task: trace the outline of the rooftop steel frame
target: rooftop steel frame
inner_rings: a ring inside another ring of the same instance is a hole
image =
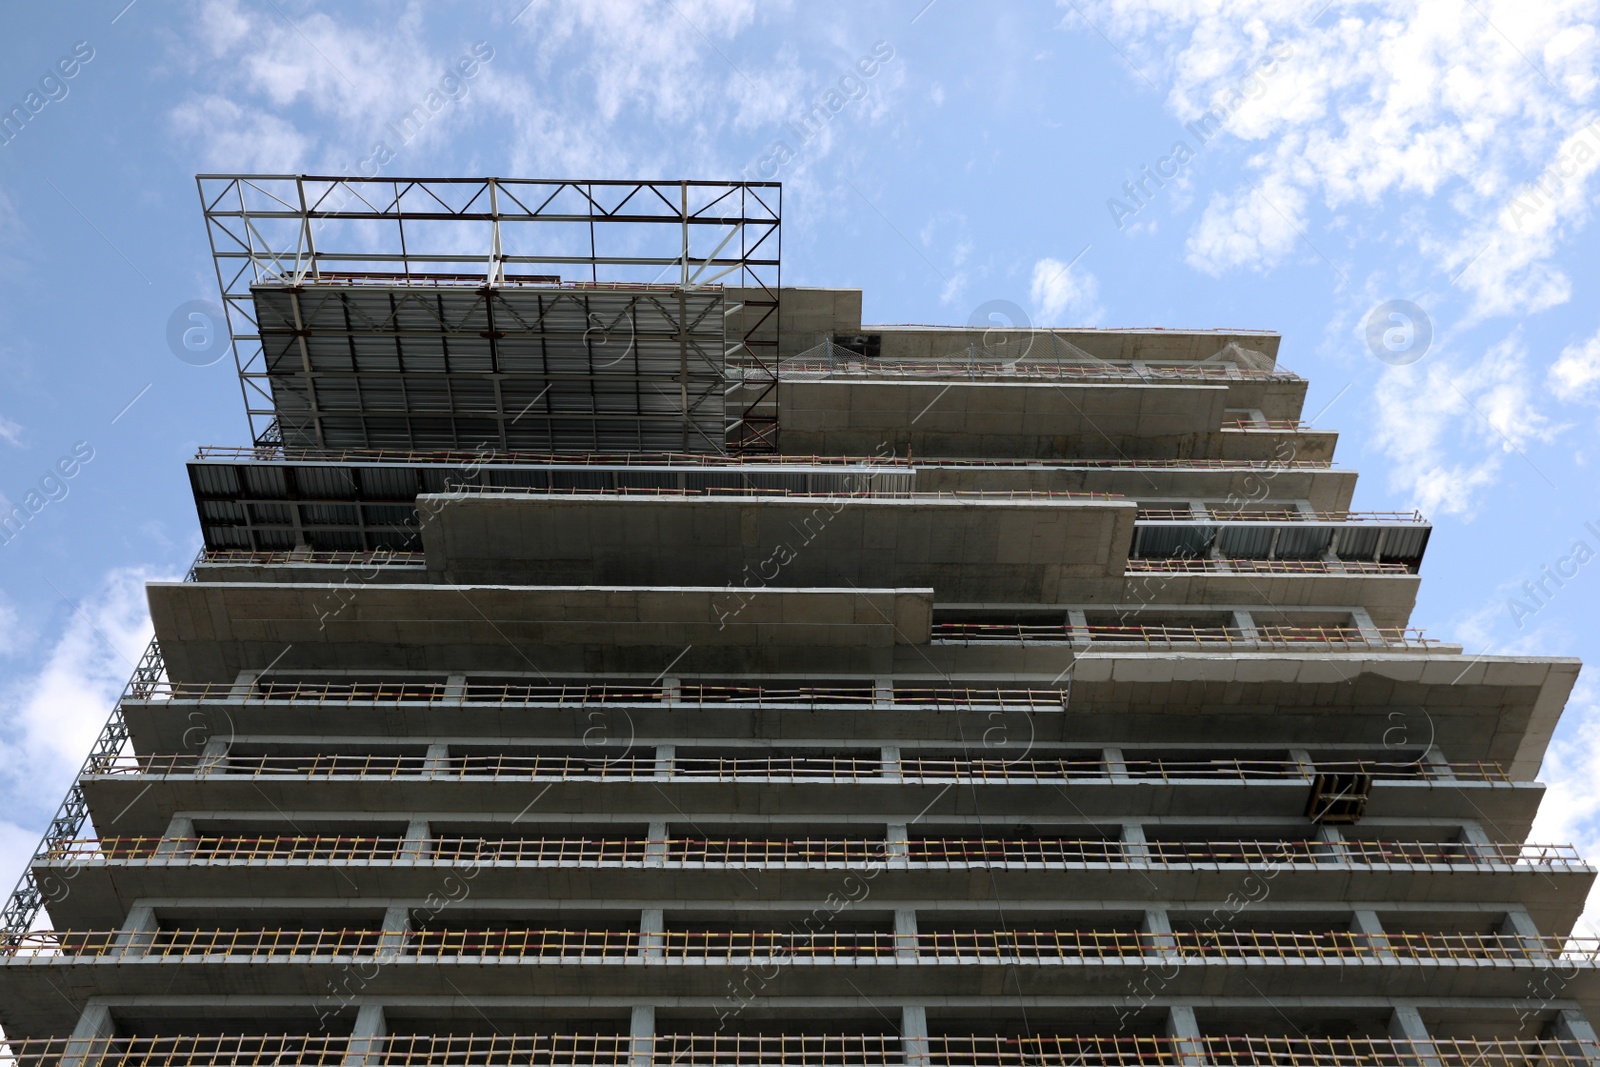
[[[547,448],[557,451],[663,447],[703,452],[775,449],[781,240],[781,184],[773,182],[592,180],[201,174],[197,183],[253,441],[303,447],[382,444],[429,435],[464,447]],[[740,404],[724,411],[729,366],[739,368]],[[640,421],[677,430],[640,441]],[[414,426],[421,405],[434,417],[427,427]],[[410,393],[425,382],[428,395],[420,406]],[[508,428],[532,410],[536,417],[518,431]],[[474,382],[486,395],[464,400]],[[751,396],[744,383],[765,383]]]

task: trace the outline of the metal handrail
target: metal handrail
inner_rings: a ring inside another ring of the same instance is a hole
[[[913,1046],[927,1065],[1018,1067],[1079,1065],[1083,1067],[1176,1067],[1197,1061],[1197,1052],[1213,1067],[1414,1067],[1420,1057],[1416,1041],[1389,1038],[1207,1035],[1192,1040],[1165,1036],[1021,1034],[936,1035],[905,1039],[893,1034],[757,1034],[725,1033],[664,1033],[640,1037],[618,1034],[393,1035],[371,1038],[306,1034],[250,1034],[14,1039],[0,1046],[0,1067],[72,1061],[86,1067],[210,1067],[217,1062],[261,1064],[292,1062],[310,1067],[331,1067],[356,1060],[374,1067],[422,1067],[466,1063],[517,1063],[571,1067],[626,1067],[647,1061],[696,1067],[734,1063],[778,1067],[904,1064]],[[1443,1067],[1587,1067],[1600,1057],[1600,1046],[1591,1041],[1551,1038],[1523,1040],[1429,1038],[1426,1059]]]
[[[237,754],[209,755],[182,753],[105,757],[85,770],[89,776],[232,778],[292,777],[299,779],[356,778],[370,780],[418,777],[439,779],[644,781],[675,780],[731,782],[764,781],[895,782],[952,779],[977,783],[1057,782],[1084,779],[1177,782],[1310,780],[1318,774],[1365,774],[1381,780],[1459,781],[1472,780],[1508,783],[1512,780],[1496,763],[1431,764],[1419,761],[1333,761],[1311,764],[1280,760],[1209,760],[1127,759],[1112,766],[1102,759],[1034,758],[1025,754],[1007,760],[1000,751],[977,757],[902,757],[885,761],[880,755],[675,756],[659,758],[652,755],[464,754],[433,756],[378,753]]]
[[[551,864],[561,866],[780,866],[801,868],[845,865],[937,867],[1035,867],[1051,865],[1175,866],[1324,867],[1328,865],[1481,867],[1489,865],[1588,869],[1572,845],[1346,840],[1341,842],[1262,840],[1127,843],[1099,838],[1024,837],[1008,838],[884,838],[538,837],[442,837],[423,839],[324,836],[300,837],[203,836],[194,838],[118,837],[58,842],[40,853],[34,862],[57,867],[128,863],[200,866],[263,862],[295,862],[303,865],[384,862],[423,864]]]
[[[1210,523],[1231,522],[1334,522],[1338,523],[1377,522],[1426,524],[1427,520],[1420,511],[1302,511],[1291,509],[1206,509],[1202,514],[1190,508],[1163,509],[1140,508],[1136,517],[1137,521],[1152,522]]]
[[[3,954],[14,958],[135,956],[160,959],[218,956],[274,959],[316,957],[402,959],[417,962],[458,958],[671,959],[693,960],[898,958],[918,962],[989,960],[1000,962],[1042,962],[1048,960],[1143,960],[1147,958],[1202,960],[1256,958],[1321,962],[1426,960],[1443,963],[1501,961],[1592,966],[1600,961],[1600,938],[1436,933],[1365,934],[1339,930],[1304,932],[1241,930],[1152,934],[1132,931],[1065,929],[1025,929],[916,932],[772,930],[737,931],[540,928],[493,927],[422,929],[179,929],[132,933],[125,931],[34,931]]]
[[[146,684],[140,697],[125,694],[124,699],[359,704],[409,702],[580,707],[632,703],[694,707],[734,705],[810,707],[856,705],[871,707],[908,706],[934,708],[953,706],[1011,707],[1060,710],[1066,698],[1066,689],[995,689],[908,687],[880,690],[870,686],[781,689],[758,686],[710,685],[655,686],[639,685],[528,685],[470,682],[457,689],[442,682],[342,683],[261,681],[251,684],[220,683]]]
[[[266,565],[305,564],[361,566],[421,566],[426,562],[425,552],[381,549],[353,551],[258,551],[238,549],[215,549],[207,548],[195,559],[195,564]]]
[[[831,491],[827,490],[770,488],[751,486],[709,486],[690,488],[648,486],[586,487],[531,487],[488,485],[460,485],[449,488],[448,494],[493,495],[538,497],[719,497],[780,498],[796,500],[885,499],[917,501],[970,500],[1022,500],[1026,501],[1085,500],[1121,502],[1127,499],[1124,494],[1060,490],[959,490],[921,491],[887,488]]]
[[[1110,625],[1075,626],[1064,620],[1060,622],[1020,623],[998,623],[935,621],[932,625],[932,639],[941,642],[1067,643],[1072,641],[1141,643],[1147,647],[1166,648],[1183,645],[1219,646],[1240,650],[1293,648],[1303,646],[1320,646],[1319,651],[1384,648],[1430,648],[1441,642],[1425,637],[1423,627],[1314,627],[1258,626],[1249,631],[1233,627]]]
[[[1353,574],[1412,575],[1414,570],[1406,564],[1351,560],[1226,559],[1172,558],[1134,558],[1127,561],[1126,573],[1204,573],[1217,574],[1240,573],[1295,574]]]
[[[463,465],[609,466],[634,467],[665,466],[683,467],[820,466],[909,467],[909,459],[893,455],[851,456],[824,456],[797,454],[752,454],[726,455],[714,453],[660,452],[613,452],[571,453],[510,450],[476,450],[359,448],[337,449],[286,448],[281,445],[254,446],[199,446],[194,461],[243,460],[253,462],[337,463],[395,463]]]
[[[1314,429],[1311,423],[1297,418],[1278,419],[1260,418],[1238,418],[1223,422],[1223,430],[1246,430],[1301,431],[1310,431]]]
[[[906,360],[889,357],[872,360],[838,359],[831,361],[796,359],[785,360],[778,364],[779,377],[803,380],[802,376],[865,378],[896,378],[946,374],[967,377],[1027,377],[1090,380],[1100,379],[1121,380],[1299,381],[1304,379],[1292,372],[1229,367],[1216,364],[1123,366],[1109,363],[1046,362],[1035,360]]]

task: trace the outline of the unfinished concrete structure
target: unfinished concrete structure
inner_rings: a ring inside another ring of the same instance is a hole
[[[1594,944],[1570,935],[1595,874],[1565,845],[1525,843],[1543,788],[1533,779],[1579,667],[1573,660],[1467,656],[1408,628],[1430,526],[1418,515],[1350,511],[1356,475],[1331,466],[1335,435],[1300,422],[1307,383],[1278,367],[1273,333],[864,327],[859,291],[787,289],[758,273],[775,265],[775,187],[646,183],[379,182],[225,178],[201,181],[252,414],[264,418],[249,448],[204,450],[189,467],[206,548],[187,581],[149,587],[157,638],[8,909],[0,1015],[19,1060],[301,1063],[1487,1064],[1596,1060]],[[650,252],[533,254],[508,231],[532,220],[664,226],[676,247]],[[429,224],[481,228],[485,251],[417,250]],[[374,251],[373,226],[407,231],[399,250]],[[587,281],[506,274],[506,264],[533,264]]]

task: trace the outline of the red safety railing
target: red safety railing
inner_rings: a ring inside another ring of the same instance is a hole
[[[1152,522],[1212,523],[1219,522],[1324,522],[1345,523],[1368,522],[1426,524],[1426,520],[1420,511],[1302,511],[1291,509],[1207,509],[1203,514],[1189,508],[1169,509],[1140,508],[1137,514],[1137,520]]]
[[[936,620],[931,626],[934,641],[950,643],[1038,643],[1057,644],[1075,641],[1163,649],[1187,646],[1217,647],[1242,651],[1275,650],[1314,647],[1319,651],[1357,651],[1426,648],[1437,646],[1440,642],[1425,637],[1422,627],[1377,627],[1373,628],[1258,626],[1248,632],[1234,627],[1107,625],[1074,626],[1064,620],[1060,622],[1018,623],[991,623]]]

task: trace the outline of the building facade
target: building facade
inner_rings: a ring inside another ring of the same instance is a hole
[[[1409,627],[1430,528],[1421,515],[1351,511],[1356,475],[1332,464],[1336,434],[1302,422],[1307,382],[1280,367],[1272,332],[863,326],[860,290],[783,288],[777,274],[778,188],[760,183],[395,182],[207,176],[199,184],[253,429],[248,447],[204,449],[188,466],[205,547],[186,581],[149,586],[156,638],[6,911],[0,1016],[16,1063],[138,1063],[1449,1064],[1595,1063],[1596,945],[1572,934],[1595,874],[1567,845],[1526,842],[1544,788],[1534,778],[1579,668],[1575,660],[1466,655]]]

